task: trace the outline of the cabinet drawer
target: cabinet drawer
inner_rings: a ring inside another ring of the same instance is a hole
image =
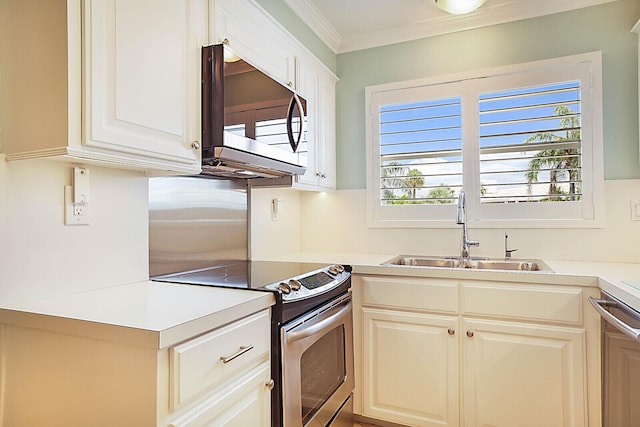
[[[487,284],[463,285],[462,294],[462,310],[465,315],[478,315],[502,318],[520,319],[530,321],[539,321],[578,325],[583,323],[583,312],[582,307],[583,291],[579,288],[559,288],[550,286],[518,285],[499,286]]]
[[[212,425],[259,426],[269,426],[271,416],[270,405],[270,392],[267,387],[270,377],[270,370],[269,363],[264,363],[257,369],[245,376],[239,381],[232,383],[229,387],[225,387],[201,404],[170,424],[169,427],[198,427]]]
[[[387,277],[363,277],[363,305],[372,307],[393,308],[400,308],[449,313],[458,313],[458,294],[456,282],[430,282],[423,279],[415,279]]]
[[[269,360],[270,338],[270,321],[269,310],[265,310],[172,348],[170,352],[170,389],[172,410],[194,397],[264,361]]]

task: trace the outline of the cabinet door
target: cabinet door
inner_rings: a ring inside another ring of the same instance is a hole
[[[272,17],[254,2],[233,0],[213,0],[211,9],[213,30],[213,43],[220,43],[226,39],[229,43],[229,47],[240,57],[284,85],[295,88],[295,61],[294,48],[285,31]]]
[[[298,92],[306,99],[306,113],[307,117],[305,137],[305,142],[299,147],[298,151],[300,158],[302,164],[306,166],[305,174],[297,177],[297,182],[311,186],[316,186],[318,183],[318,178],[320,174],[317,168],[317,156],[319,139],[318,137],[321,126],[319,119],[321,112],[318,97],[318,75],[303,59],[297,60],[297,80]]]
[[[236,383],[223,389],[213,397],[201,405],[195,408],[177,420],[171,423],[169,427],[193,427],[212,426],[243,427],[247,426],[266,427],[271,426],[271,406],[270,391],[267,385],[270,380],[270,370],[269,363],[266,363]]]
[[[413,426],[458,426],[458,357],[457,318],[363,308],[363,415],[377,419]]]
[[[335,134],[336,130],[335,117],[335,81],[333,76],[325,76],[321,74],[319,78],[318,103],[319,107],[317,147],[317,168],[320,174],[319,186],[325,189],[335,190],[336,186],[336,151]]]
[[[156,162],[161,169],[163,164],[174,165],[166,168],[170,170],[198,172],[200,168],[197,141],[200,137],[200,48],[207,40],[207,0],[108,0],[100,1],[86,0],[84,10],[84,110],[83,142],[85,146],[107,150],[121,156],[123,163]]]
[[[303,188],[323,190],[335,190],[336,186],[335,126],[335,77],[329,73],[320,71],[317,67],[313,67],[301,58],[297,62],[297,83],[300,93],[307,99],[307,142],[304,153],[307,169],[304,175],[297,177],[297,185]]]
[[[616,332],[608,326],[604,336],[605,362],[603,366],[604,388],[604,427],[631,427],[640,425],[640,344]]]
[[[588,425],[586,412],[585,343],[584,330],[475,320],[464,320],[464,384],[465,426],[528,427],[552,426],[577,427]]]

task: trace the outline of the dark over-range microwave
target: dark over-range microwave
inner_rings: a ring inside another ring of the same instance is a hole
[[[229,55],[230,49],[223,44],[202,47],[202,169],[204,174],[246,178],[257,177],[276,177],[304,174],[306,167],[306,102],[299,94],[235,55]]]

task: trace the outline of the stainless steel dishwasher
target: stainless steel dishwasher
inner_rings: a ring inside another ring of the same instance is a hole
[[[603,378],[603,427],[635,427],[640,426],[640,313],[602,290],[602,295],[600,299],[589,297],[590,301],[603,318],[602,336],[603,354],[603,364],[602,368]]]

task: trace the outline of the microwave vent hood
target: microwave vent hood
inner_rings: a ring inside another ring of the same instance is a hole
[[[230,68],[224,62],[224,44],[202,47],[202,174],[231,178],[274,178],[291,177],[304,174],[307,168],[301,163],[304,156],[296,152],[306,121],[305,112],[306,102],[300,102],[300,96],[245,62],[239,72],[236,63]],[[256,140],[254,126],[258,119],[247,119],[266,112],[271,115],[260,120],[271,120],[277,117],[283,125],[286,121],[286,138],[290,141],[284,144],[278,139],[279,146]],[[265,100],[264,95],[277,94],[278,101],[287,105],[282,111],[282,107],[272,107],[275,101],[270,98]],[[244,129],[241,134],[227,127]],[[298,131],[297,140],[294,129]],[[265,111],[265,105],[271,107]],[[239,104],[237,98],[242,100]]]
[[[288,176],[304,174],[306,167],[296,164],[297,156],[284,152],[280,150],[228,132],[224,132],[225,145],[203,149],[202,174],[232,178],[277,178]]]

